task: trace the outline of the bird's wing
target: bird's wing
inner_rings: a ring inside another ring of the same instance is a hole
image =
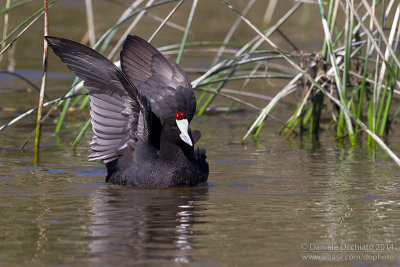
[[[134,150],[137,140],[148,141],[150,134],[151,111],[149,109],[149,105],[146,99],[140,95],[135,87],[123,73],[111,62],[103,56],[94,50],[81,44],[65,39],[47,36],[46,39],[53,51],[67,66],[71,70],[83,81],[85,86],[90,92],[90,109],[92,127],[94,135],[90,144],[89,160],[101,160],[106,163],[118,158],[129,145]]]
[[[161,121],[173,120],[177,112],[185,112],[189,122],[194,115],[196,107],[196,99],[190,82],[186,74],[180,66],[174,63],[170,63],[157,49],[144,40],[137,36],[128,36],[124,44],[121,53],[121,67],[123,71],[143,95],[147,98],[150,103],[152,110]]]

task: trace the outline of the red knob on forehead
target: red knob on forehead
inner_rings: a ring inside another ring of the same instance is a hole
[[[184,112],[177,112],[175,116],[175,120],[179,120],[186,119],[186,116]]]

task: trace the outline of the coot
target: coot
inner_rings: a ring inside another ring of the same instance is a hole
[[[196,107],[196,99],[188,77],[179,65],[169,62],[159,51],[144,40],[136,36],[128,36],[121,52],[121,70],[103,56],[94,50],[76,42],[66,39],[49,36],[45,38],[56,55],[83,81],[85,86],[90,91],[90,111],[92,127],[94,134],[90,144],[89,154],[89,160],[100,160],[106,164],[108,174],[105,181],[115,184],[148,187],[192,186],[207,181],[209,170],[205,150],[194,150],[194,144],[200,137],[200,131],[191,131],[189,124],[194,115]]]

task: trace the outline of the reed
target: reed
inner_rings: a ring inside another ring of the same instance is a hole
[[[48,47],[47,41],[44,41],[43,54],[43,72],[41,86],[40,91],[38,109],[35,135],[34,158],[35,165],[39,165],[39,155],[40,141],[41,133],[42,117],[42,113],[45,91],[46,87],[47,69]],[[44,16],[44,36],[47,36],[49,31],[48,7],[48,0],[43,0]]]

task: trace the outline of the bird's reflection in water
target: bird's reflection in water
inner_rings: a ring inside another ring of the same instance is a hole
[[[99,191],[92,199],[92,223],[89,231],[91,236],[90,253],[91,262],[97,266],[138,264],[143,263],[157,264],[165,261],[184,262],[191,262],[187,251],[193,249],[191,239],[194,234],[193,225],[204,222],[204,208],[201,203],[208,198],[208,186],[189,188],[163,189],[148,189],[130,188],[115,186],[107,186]]]

